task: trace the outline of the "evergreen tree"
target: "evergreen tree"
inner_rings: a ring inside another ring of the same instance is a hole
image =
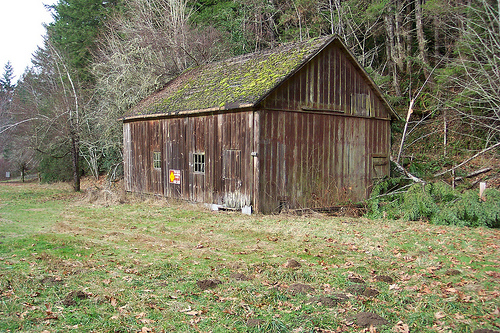
[[[98,0],[60,0],[57,4],[50,6],[54,22],[48,25],[47,29],[50,41],[60,52],[68,57],[70,66],[77,71],[78,79],[84,82],[94,82],[90,72],[90,68],[92,61],[92,54],[95,50],[97,37],[99,36],[105,23],[112,15],[120,0],[112,0],[108,1]]]
[[[5,64],[4,69],[4,73],[3,73],[1,78],[0,79],[0,84],[3,91],[13,91],[15,87],[15,85],[13,81],[15,77],[14,72],[14,70],[10,61],[9,61]]]

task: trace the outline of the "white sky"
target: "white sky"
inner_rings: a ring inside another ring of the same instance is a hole
[[[14,81],[17,81],[24,71],[27,66],[31,67],[31,60],[33,52],[37,49],[37,45],[42,45],[43,40],[42,36],[46,34],[42,23],[50,23],[52,19],[50,14],[44,6],[44,4],[52,4],[57,3],[57,0],[0,0],[0,75],[4,74],[4,67],[9,59],[12,64],[16,76]]]

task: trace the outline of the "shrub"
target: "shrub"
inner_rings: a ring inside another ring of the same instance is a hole
[[[483,226],[494,228],[500,227],[500,191],[493,189],[487,189],[484,193],[485,202],[480,199],[477,191],[466,191],[458,200],[449,203],[443,207],[439,213],[432,219],[432,223],[474,227]]]
[[[457,199],[460,195],[461,194],[452,188],[452,187],[445,183],[441,182],[436,182],[438,183],[432,183],[427,185],[431,186],[430,191],[431,195],[436,203],[445,203],[450,202]]]
[[[403,204],[402,208],[404,213],[404,218],[408,220],[415,221],[421,219],[430,219],[433,214],[437,212],[438,208],[431,194],[432,184],[426,185],[418,183],[412,185],[404,195]]]
[[[59,158],[55,158],[49,155],[43,155],[38,168],[40,172],[40,178],[42,182],[47,183],[55,182],[60,181],[70,181],[73,176],[71,157],[69,154]]]
[[[409,185],[409,180],[402,177],[392,178],[386,179],[376,184],[373,188],[371,193],[371,197],[368,201],[368,205],[367,207],[368,211],[367,216],[371,218],[387,218],[396,219],[401,217],[401,207],[402,197],[399,191],[403,189]]]
[[[474,227],[481,226],[496,228],[500,227],[500,191],[495,189],[487,189],[484,194],[485,200],[480,199],[477,190],[471,190],[461,193],[453,189],[448,185],[442,182],[425,184],[417,183],[409,185],[404,178],[393,178],[377,184],[373,189],[367,206],[368,210],[367,217],[372,218],[388,218],[392,219],[402,218],[406,220],[416,220],[423,219],[431,221],[431,223]]]

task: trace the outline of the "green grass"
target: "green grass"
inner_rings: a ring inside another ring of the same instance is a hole
[[[315,215],[304,217],[282,215],[272,216],[244,216],[238,213],[210,212],[198,206],[150,199],[140,203],[130,198],[126,204],[89,203],[84,194],[72,194],[69,186],[53,185],[2,183],[0,187],[0,332],[137,332],[150,330],[156,332],[360,332],[364,330],[352,317],[363,311],[377,313],[390,323],[377,328],[377,332],[392,332],[398,321],[408,325],[411,332],[471,332],[479,328],[499,329],[500,289],[498,285],[500,273],[500,231],[495,229],[432,225],[422,222],[338,218]],[[368,287],[380,291],[376,297],[348,294],[347,290],[354,285],[351,276],[362,278]],[[329,296],[340,293],[349,295],[349,300],[330,308],[310,301],[310,297]],[[212,289],[201,291],[196,281],[217,278],[223,283]],[[290,292],[290,286],[296,283],[307,284],[315,289],[310,295]],[[288,259],[298,260],[302,266],[296,269],[284,267]],[[253,279],[239,282],[230,276],[240,272]],[[394,278],[393,284],[374,280],[378,274]],[[86,297],[68,300],[69,293],[82,291]],[[260,321],[258,326],[247,324],[248,319]],[[450,269],[460,271],[452,276]]]

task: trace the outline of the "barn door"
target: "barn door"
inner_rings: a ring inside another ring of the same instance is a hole
[[[241,188],[242,184],[241,175],[241,150],[229,149],[231,150],[223,150],[223,168],[222,177],[224,189],[224,197],[223,202],[225,207],[240,209],[242,205],[242,202],[246,201],[242,197]]]
[[[389,176],[389,167],[390,167],[388,154],[372,154],[372,180],[375,182],[380,180],[387,176]]]
[[[167,166],[165,174],[167,178],[167,185],[168,183],[166,194],[168,197],[182,198],[182,182],[184,177],[183,172],[181,154],[180,146],[177,142],[173,141],[168,141],[166,144],[166,164]]]

